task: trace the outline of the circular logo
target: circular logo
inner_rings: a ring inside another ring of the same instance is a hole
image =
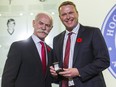
[[[102,33],[104,37],[109,51],[110,59],[110,67],[108,69],[115,78],[116,78],[116,6],[115,4],[111,10],[110,10],[105,19],[103,23],[102,27],[101,31],[102,29]]]

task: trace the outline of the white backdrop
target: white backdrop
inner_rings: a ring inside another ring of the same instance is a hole
[[[79,22],[84,25],[99,27],[101,29],[103,23],[108,13],[111,9],[116,3],[116,0],[69,0],[72,1],[77,5],[77,7],[79,14]],[[54,19],[54,27],[51,32],[49,36],[48,36],[46,41],[51,47],[52,45],[52,41],[53,37],[65,29],[62,28],[64,28],[60,21],[58,17],[58,13],[56,8],[54,7],[55,8],[51,7],[53,8],[47,7],[50,9],[45,10],[47,9],[43,7],[42,9],[41,7],[41,10],[51,12],[51,10],[55,12],[55,14],[52,14],[52,15]],[[111,73],[110,73],[108,69],[107,69],[104,71],[103,72],[107,86],[108,87],[116,87],[116,77],[115,79]],[[27,22],[26,23],[24,26],[22,25],[23,28],[27,27],[27,34],[31,35],[32,31],[31,28],[32,30],[31,22],[33,17],[31,15],[30,17],[28,13],[25,13],[28,15],[24,16],[25,17],[23,18],[28,17],[26,20],[25,18],[23,22]],[[2,70],[1,66],[4,66],[2,65],[1,64],[2,62],[3,64],[5,59],[0,58],[0,74],[1,73],[2,73],[1,69]],[[59,0],[58,4],[56,6],[58,7],[61,2],[66,0]],[[53,87],[57,87],[58,85],[53,84]],[[52,1],[50,0],[45,0],[50,3]],[[1,1],[5,1],[3,0],[0,1],[0,3],[1,4],[2,2]],[[2,11],[0,8],[0,12]],[[15,0],[13,1],[17,2]],[[1,30],[0,33],[2,33]],[[2,17],[1,15],[0,18]],[[53,0],[55,1],[57,0]],[[25,12],[27,12],[26,10]],[[14,13],[16,13],[15,11]],[[6,56],[5,54],[4,56]],[[22,19],[21,20],[22,22]]]

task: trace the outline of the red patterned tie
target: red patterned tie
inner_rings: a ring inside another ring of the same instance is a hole
[[[70,46],[71,40],[70,36],[72,35],[72,32],[68,34],[68,37],[65,50],[64,62],[63,66],[64,68],[68,68],[69,59],[70,51]]]
[[[45,76],[46,70],[46,53],[44,44],[41,40],[40,44],[42,45],[41,50],[42,63],[42,69]]]
[[[70,46],[71,40],[70,36],[72,35],[72,32],[68,34],[68,37],[65,50],[65,53],[63,66],[64,68],[68,68],[69,59],[70,51]],[[66,80],[62,80],[62,87],[68,87],[68,79],[64,79]]]

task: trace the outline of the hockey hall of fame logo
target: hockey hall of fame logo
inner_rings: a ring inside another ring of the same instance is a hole
[[[109,51],[110,57],[110,67],[108,69],[115,78],[116,78],[116,4],[115,4],[112,9],[111,9],[106,17],[102,26],[102,30],[101,28],[102,32],[102,33],[104,37]]]

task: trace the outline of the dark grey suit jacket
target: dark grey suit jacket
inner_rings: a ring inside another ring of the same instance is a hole
[[[39,54],[38,53],[37,49],[31,37],[29,39],[25,41],[21,41],[15,42],[11,45],[8,55],[4,69],[2,77],[2,87],[51,87],[51,81],[52,79],[50,75],[49,66],[50,66],[52,62],[52,58],[51,53],[52,53],[52,49],[47,45],[48,61],[47,70],[46,75],[43,75],[42,70],[42,65]]]
[[[73,78],[75,86],[78,87],[106,87],[102,73],[102,71],[108,67],[109,67],[110,63],[109,55],[106,44],[105,43],[104,39],[101,33],[100,29],[92,27],[84,26],[80,25],[80,27],[75,44],[74,49],[73,64],[73,68],[77,68],[78,69],[81,76],[79,78],[78,76]],[[60,63],[60,67],[62,67],[63,63],[62,61],[63,55],[63,44],[65,33],[65,31],[55,37],[53,41],[53,48],[54,56],[55,60],[53,61],[58,61]],[[61,86],[61,82],[60,80],[60,84]]]

